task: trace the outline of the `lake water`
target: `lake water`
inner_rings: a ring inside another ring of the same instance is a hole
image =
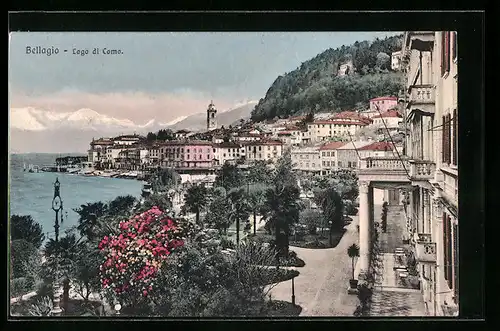
[[[41,166],[54,164],[57,154],[11,154],[10,159],[10,181],[9,194],[10,214],[30,215],[42,226],[45,233],[49,232],[49,236],[53,239],[55,212],[51,209],[54,190],[54,183],[57,177],[60,183],[60,194],[63,201],[65,219],[60,229],[61,234],[65,229],[77,224],[78,214],[72,210],[88,202],[102,201],[107,202],[121,195],[131,195],[137,198],[141,196],[142,181],[127,179],[88,177],[63,173],[42,172],[38,173],[23,172],[23,163],[30,164],[35,164]]]

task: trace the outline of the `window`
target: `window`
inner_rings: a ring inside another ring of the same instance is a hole
[[[451,270],[452,272],[451,263],[452,265],[451,256],[451,221],[449,216],[445,213],[443,213],[443,233],[444,255],[444,259],[443,263],[444,267],[444,277],[447,282],[449,288],[452,289],[452,285]]]
[[[342,166],[342,162],[340,161],[338,161],[338,167],[341,167]]]
[[[442,76],[450,70],[450,40],[450,32],[448,31],[443,31],[441,35],[441,74]]]
[[[186,159],[190,160],[188,159],[190,159],[190,155],[188,154],[187,153]]]
[[[201,160],[202,160],[202,155],[200,154],[198,159]]]
[[[207,153],[210,153],[210,148],[208,148],[207,151]]]
[[[262,147],[260,145],[258,149],[260,152],[262,149]]]
[[[323,161],[322,164],[324,166],[326,166],[326,161]]]
[[[329,152],[327,152],[327,156],[330,157],[331,155],[331,153]]]
[[[262,157],[261,153],[258,154],[259,159],[263,158]]]
[[[333,157],[335,156],[335,152],[333,150],[331,153],[332,158]]]
[[[223,153],[223,157],[225,158],[226,157],[226,153]]]
[[[452,134],[453,134],[452,147],[452,156],[453,158],[452,163],[453,165],[457,165],[458,153],[458,141],[457,137],[458,131],[458,124],[457,111],[455,108],[453,111],[453,117],[452,121],[453,125]]]
[[[451,141],[451,119],[452,121],[450,114],[446,115],[442,117],[443,122],[442,133],[442,159],[443,163],[448,164],[452,163],[451,162],[451,151],[452,146]]]
[[[326,156],[326,152],[322,152],[322,156],[325,157]]]
[[[271,156],[270,154],[267,154],[267,157],[268,159],[272,157]]]

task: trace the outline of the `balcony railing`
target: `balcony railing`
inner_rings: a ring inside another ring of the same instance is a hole
[[[434,86],[430,84],[425,84],[427,85],[415,85],[411,87],[410,94],[410,102],[413,104],[434,104],[435,102],[435,90]]]
[[[436,261],[436,243],[429,242],[425,241],[418,241],[415,245],[416,259],[418,262],[427,263],[435,263]]]
[[[410,177],[414,180],[430,180],[434,178],[434,174],[436,169],[436,164],[430,161],[420,160],[410,160]]]
[[[385,170],[404,170],[409,168],[409,161],[406,159],[400,159],[396,157],[367,157],[369,158],[362,159],[360,167],[362,169]]]
[[[418,233],[417,236],[417,242],[424,243],[431,243],[432,240],[431,235],[432,234],[424,233]]]

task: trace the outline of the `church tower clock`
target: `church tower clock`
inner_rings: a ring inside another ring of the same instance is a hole
[[[217,122],[216,118],[217,110],[214,105],[212,100],[207,109],[207,131],[215,130],[217,127]]]

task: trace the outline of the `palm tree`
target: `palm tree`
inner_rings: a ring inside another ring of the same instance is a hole
[[[81,205],[80,208],[74,209],[75,212],[79,214],[79,218],[77,228],[81,235],[86,237],[90,240],[95,237],[95,228],[97,225],[98,219],[104,215],[108,211],[108,206],[102,202],[98,201],[100,202],[88,203],[85,205]]]
[[[205,186],[201,185],[194,185],[189,187],[185,195],[185,207],[188,212],[196,213],[196,223],[200,223],[200,213],[207,203],[208,199],[207,190]]]
[[[228,196],[230,203],[231,207],[230,216],[231,219],[236,221],[236,243],[239,244],[240,224],[241,220],[248,220],[249,216],[251,212],[251,208],[246,195],[244,189],[241,189],[230,192]]]
[[[347,252],[352,261],[352,276],[351,280],[354,280],[355,264],[355,258],[358,257],[359,257],[359,247],[355,244],[351,244],[353,245],[349,246]],[[351,287],[353,287],[352,285]]]
[[[249,196],[249,200],[251,207],[253,215],[253,234],[256,235],[256,222],[257,214],[262,208],[263,204],[265,200],[265,191],[261,189],[255,189],[250,192]]]
[[[112,216],[116,216],[127,215],[130,213],[136,202],[136,199],[131,195],[128,195],[124,196],[119,196],[117,197],[113,200],[108,203],[107,213],[111,215]]]
[[[343,205],[341,196],[337,193],[336,189],[332,187],[318,193],[316,197],[316,200],[319,206],[320,205],[324,215],[325,219],[329,221],[330,225],[329,238],[330,245],[333,245],[333,239],[332,235],[334,231],[343,226]]]
[[[263,213],[268,220],[266,225],[270,228],[274,228],[276,243],[278,251],[288,254],[288,243],[291,226],[299,221],[299,214],[302,207],[299,202],[300,194],[297,186],[286,185],[286,186],[272,188],[267,190],[265,195],[266,197]]]

